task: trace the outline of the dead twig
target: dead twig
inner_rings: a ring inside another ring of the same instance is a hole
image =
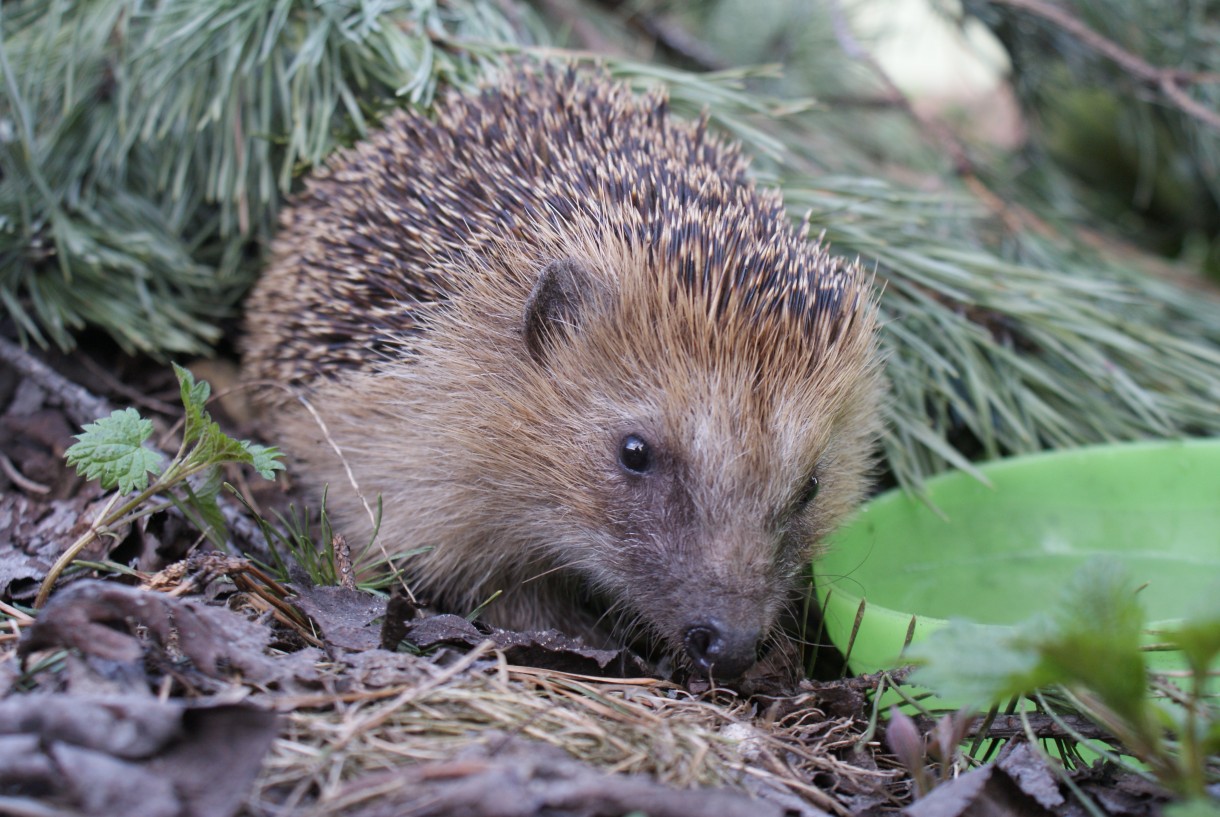
[[[717,71],[729,69],[732,65],[722,58],[710,45],[694,36],[681,25],[669,18],[641,13],[637,13],[628,18],[628,22],[646,34],[665,50],[703,71]]]
[[[1104,57],[1144,84],[1157,90],[1179,110],[1220,132],[1220,113],[1191,98],[1183,88],[1183,84],[1220,83],[1220,74],[1193,72],[1155,66],[1093,29],[1069,11],[1044,0],[988,0],[992,5],[1005,6],[1025,12],[1042,19],[1074,37],[1085,46]]]
[[[985,206],[998,217],[1011,232],[1018,233],[1024,230],[1030,230],[1053,239],[1059,234],[1043,220],[1027,209],[1008,201],[990,189],[981,179],[965,145],[952,130],[937,118],[920,112],[871,53],[860,43],[852,32],[839,0],[830,0],[832,28],[837,41],[847,56],[862,63],[872,71],[884,87],[886,99],[905,112],[918,127],[921,136],[928,145],[947,154],[953,165],[954,172]]]
[[[677,21],[668,16],[649,13],[624,0],[600,0],[600,4],[609,10],[621,14],[625,23],[645,35],[664,51],[701,71],[720,71],[732,67],[710,44],[695,36]],[[546,5],[551,6],[554,0],[547,0]]]
[[[14,625],[19,626],[30,626],[36,619],[18,608],[4,602],[0,600],[0,613],[11,618]]]
[[[15,484],[28,493],[41,495],[50,493],[51,487],[30,479],[24,475],[8,457],[0,452],[0,470]]]
[[[167,416],[174,416],[179,410],[177,406],[166,401],[155,398],[138,389],[128,385],[87,354],[76,356],[84,367],[95,377],[113,394],[127,399],[134,405],[140,406]]]
[[[976,718],[965,733],[966,737],[980,737],[986,739],[1008,739],[1027,735],[1026,723],[1034,736],[1039,739],[1072,738],[1072,734],[1065,729],[1065,724],[1078,735],[1086,738],[1102,740],[1113,739],[1113,735],[1081,715],[1058,714],[1057,719],[1043,713],[1029,712],[1022,716],[1014,714],[999,714],[988,723],[984,717]],[[920,715],[912,718],[921,734],[929,734],[934,728],[938,719]]]
[[[19,374],[33,382],[58,400],[75,423],[81,425],[109,415],[113,408],[108,402],[68,379],[18,345],[0,336],[0,360],[7,364]]]
[[[621,54],[622,50],[599,30],[588,18],[587,12],[574,6],[571,0],[539,0],[539,5],[544,11],[546,17],[557,21],[570,32],[571,37],[589,51],[605,54]]]

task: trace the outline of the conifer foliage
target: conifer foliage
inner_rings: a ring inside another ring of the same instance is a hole
[[[0,99],[0,299],[24,338],[69,348],[75,331],[89,324],[103,328],[129,350],[160,353],[205,351],[220,336],[219,321],[232,316],[257,267],[260,246],[273,230],[276,206],[300,170],[322,160],[336,145],[359,136],[389,105],[426,104],[441,83],[470,83],[480,63],[471,50],[450,48],[451,37],[505,44],[525,38],[488,4],[402,0],[307,2],[290,0],[15,0],[0,8],[2,89]]]
[[[691,71],[675,67],[735,53],[698,24],[732,0],[705,0],[677,19],[708,47],[667,48],[662,36],[648,64],[626,60],[644,20],[673,6],[662,2],[538,4],[557,19],[538,19],[526,3],[473,0],[5,0],[0,18],[0,329],[27,342],[69,348],[82,326],[99,326],[130,350],[162,355],[208,351],[233,321],[275,226],[276,208],[307,168],[366,132],[388,108],[429,105],[440,87],[471,87],[510,54],[589,61],[591,49],[614,76],[639,86],[664,83],[679,115],[700,115],[742,142],[764,184],[780,184],[792,214],[828,237],[836,253],[861,256],[881,285],[892,406],[886,465],[907,486],[949,465],[1045,448],[1156,435],[1220,433],[1220,300],[1151,271],[1160,266],[1123,242],[1129,221],[1100,219],[1037,154],[1050,140],[1000,162],[958,146],[946,151],[939,132],[894,121],[912,111],[892,96],[880,98],[882,112],[850,104],[853,93],[864,99],[877,88],[854,80],[869,64],[835,15],[839,2],[801,8],[801,24],[776,26],[786,38],[808,36],[817,60],[793,63],[781,86],[766,69]],[[1029,90],[1086,76],[1104,80],[1101,98],[1169,125],[1184,150],[1156,153],[1159,164],[1207,169],[1220,131],[1209,121],[1218,57],[1188,36],[1190,65],[1171,70],[1164,65],[1178,18],[1154,13],[1155,0],[1072,0],[972,0],[966,9],[1007,36],[1031,122],[1049,97]],[[1174,93],[1155,99],[1154,77],[1133,82],[1094,40],[1041,13],[1056,7],[1085,26],[1106,5],[1139,7],[1149,37],[1121,43],[1128,56],[1156,69]],[[1046,41],[1068,67],[1079,53],[1109,65],[1109,73],[1075,74],[1029,56]],[[804,94],[847,97],[847,106],[795,97]],[[1215,203],[1215,173],[1197,195]],[[548,45],[552,38],[587,49],[567,51]],[[1030,172],[1012,172],[1033,155]]]

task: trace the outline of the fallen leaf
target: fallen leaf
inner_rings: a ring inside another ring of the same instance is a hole
[[[265,625],[254,623],[228,610],[191,599],[177,598],[102,581],[81,580],[56,593],[32,625],[26,629],[18,646],[18,655],[24,658],[41,649],[72,648],[86,656],[124,663],[142,662],[150,648],[172,649],[191,661],[195,670],[209,678],[228,681],[236,675],[249,682],[268,683],[282,679],[285,669],[264,653],[271,634]]]
[[[192,706],[160,702],[150,696],[74,696],[62,693],[13,695],[0,702],[0,787],[7,801],[0,811],[28,814],[70,813],[87,817],[230,817],[238,810],[276,733],[276,715],[247,705]]]
[[[83,748],[103,751],[120,758],[141,758],[149,756],[180,734],[179,718],[182,708],[180,704],[162,702],[143,696],[77,696],[32,693],[12,696],[0,701],[0,735],[34,734]]]
[[[1059,788],[1058,776],[1047,766],[1047,760],[1027,743],[1021,742],[999,760],[998,765],[1024,793],[1036,800],[1039,804],[1048,809],[1053,809],[1063,804],[1065,799]]]
[[[312,620],[320,631],[329,651],[336,649],[359,652],[379,647],[381,643],[381,619],[385,614],[387,601],[369,593],[332,586],[301,587],[294,585],[287,601]]]
[[[1052,814],[1019,788],[1009,776],[992,763],[939,784],[931,793],[901,811],[907,817],[1048,817]]]
[[[439,646],[456,646],[472,648],[487,640],[493,641],[511,664],[578,674],[612,677],[632,677],[648,674],[648,666],[637,656],[627,649],[599,649],[586,646],[582,641],[554,630],[523,632],[495,629],[485,633],[461,616],[442,614],[407,623],[405,640],[422,650],[434,649]]]

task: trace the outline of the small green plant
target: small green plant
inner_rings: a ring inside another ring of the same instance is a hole
[[[40,589],[34,606],[42,607],[59,575],[91,541],[139,519],[170,507],[176,507],[219,547],[224,547],[224,518],[216,499],[222,484],[222,466],[229,463],[249,465],[265,479],[274,479],[276,471],[284,469],[277,449],[227,437],[205,408],[212,389],[206,381],[197,381],[187,369],[174,364],[185,413],[182,442],[176,454],[166,462],[163,455],[144,446],[153,431],[152,423],[132,408],[113,411],[110,416],[85,425],[75,444],[66,451],[66,460],[85,478],[98,480],[104,490],[118,489],[96,521],[55,563]]]
[[[1202,813],[1220,814],[1220,808],[1208,794],[1208,786],[1220,780],[1220,711],[1215,702],[1216,672],[1212,668],[1220,657],[1220,595],[1214,594],[1180,622],[1155,633],[1159,643],[1154,648],[1178,650],[1186,667],[1178,672],[1150,672],[1142,640],[1147,625],[1134,583],[1116,563],[1101,561],[1086,566],[1065,585],[1060,600],[1048,613],[997,637],[996,629],[957,621],[910,650],[911,659],[922,665],[909,681],[932,689],[942,696],[980,707],[1018,695],[1038,696],[1037,690],[1054,687],[1120,743],[1119,753],[1135,757],[1159,783]],[[1107,746],[1094,747],[1108,756]]]
[[[387,589],[399,576],[398,570],[386,570],[367,580],[358,582],[353,572],[353,560],[346,542],[333,531],[326,507],[327,495],[324,490],[315,528],[308,508],[299,509],[290,503],[287,517],[277,511],[273,513],[279,525],[273,525],[254,510],[232,486],[228,486],[237,498],[254,516],[264,537],[271,563],[266,566],[278,581],[290,582],[292,566],[300,568],[314,586],[344,586],[376,591]],[[370,551],[378,535],[382,509],[380,495],[376,503],[374,531],[361,552]],[[417,549],[403,555],[410,556],[427,549]]]

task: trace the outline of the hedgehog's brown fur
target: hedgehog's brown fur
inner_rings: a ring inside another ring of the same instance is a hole
[[[707,620],[754,639],[770,630],[815,544],[862,496],[877,427],[879,392],[871,285],[857,265],[836,260],[793,228],[776,193],[755,188],[737,147],[708,133],[706,123],[675,120],[658,92],[639,98],[601,74],[549,68],[517,73],[479,96],[454,98],[439,106],[436,122],[405,112],[314,176],[286,214],[270,267],[248,303],[248,374],[293,385],[307,392],[365,495],[385,501],[380,541],[393,553],[429,548],[404,564],[416,587],[444,606],[464,613],[502,589],[484,617],[504,627],[553,626],[605,638],[614,623],[696,656],[709,645],[691,646],[692,628]],[[277,437],[296,461],[293,471],[317,490],[328,483],[331,518],[355,542],[370,522],[315,418],[270,392]],[[632,433],[647,440],[654,454],[648,474],[631,474],[618,459],[622,440]],[[751,642],[713,665],[740,672]],[[797,504],[812,474],[821,491],[806,507]]]

